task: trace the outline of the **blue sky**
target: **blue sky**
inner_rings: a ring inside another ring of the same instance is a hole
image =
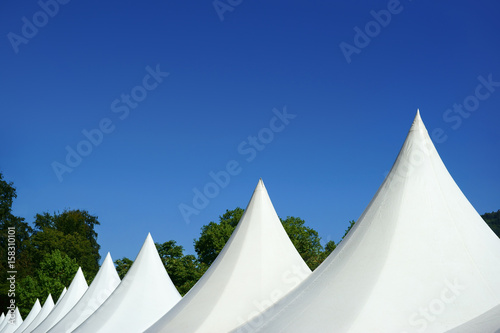
[[[18,190],[13,212],[31,222],[36,213],[82,208],[98,216],[101,224],[97,229],[103,257],[109,250],[114,258],[135,257],[149,231],[157,243],[173,239],[193,253],[193,239],[199,236],[201,226],[215,220],[228,209],[246,206],[257,183],[262,176],[279,216],[299,216],[320,233],[324,241],[340,239],[350,220],[359,218],[393,163],[409,129],[417,107],[451,175],[480,214],[500,209],[500,133],[498,126],[500,120],[499,3],[495,1],[470,2],[398,1],[215,1],[194,1],[18,1],[8,0],[0,5],[1,43],[0,82],[2,118],[0,125],[0,171]],[[210,198],[193,203],[196,191],[208,191]],[[221,177],[216,187],[210,172]]]

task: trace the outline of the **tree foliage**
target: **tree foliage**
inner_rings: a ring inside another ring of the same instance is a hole
[[[96,217],[83,210],[66,210],[61,213],[50,214],[46,213],[36,215],[32,228],[23,218],[12,215],[12,204],[17,194],[12,182],[6,182],[0,172],[0,258],[0,308],[5,309],[9,301],[8,293],[9,284],[6,278],[8,269],[7,265],[8,231],[11,226],[15,231],[15,265],[17,286],[16,291],[16,302],[20,307],[21,315],[26,316],[37,297],[42,301],[46,299],[48,292],[57,297],[64,286],[68,286],[80,265],[89,283],[93,279],[99,268],[99,247],[95,226],[100,224]]]
[[[27,275],[31,272],[30,268],[32,264],[31,260],[24,255],[25,250],[29,245],[30,238],[34,230],[21,217],[17,217],[12,214],[12,206],[14,199],[18,196],[12,182],[8,182],[3,179],[2,173],[0,173],[0,262],[0,308],[5,309],[8,305],[9,300],[8,296],[9,284],[7,280],[7,271],[12,270],[7,267],[8,233],[10,226],[15,232],[14,240],[16,262],[15,263],[15,269],[19,272],[16,277],[18,279]]]
[[[356,221],[352,220],[348,222],[350,223],[348,227],[345,231],[344,235],[343,235],[341,240],[343,240],[347,235],[354,225]]]
[[[6,258],[8,245],[8,228],[12,227],[15,231],[17,282],[16,297],[22,316],[26,316],[37,298],[43,303],[50,292],[56,301],[63,288],[69,286],[79,266],[81,266],[89,284],[99,270],[99,254],[100,246],[97,241],[98,235],[95,229],[100,224],[97,217],[84,210],[65,210],[61,213],[50,214],[46,212],[36,215],[32,227],[21,218],[12,215],[12,205],[17,194],[12,182],[6,182],[0,172],[0,257]],[[219,218],[218,222],[210,222],[202,227],[199,238],[193,240],[196,255],[184,254],[184,248],[173,240],[155,244],[162,262],[172,281],[182,296],[189,291],[215,260],[228,241],[244,213],[243,209],[238,207],[232,210],[227,210]],[[307,225],[305,221],[298,217],[289,216],[280,220],[291,241],[303,259],[313,271],[336,249],[337,245],[332,239],[322,246],[318,232]],[[8,269],[6,260],[2,259],[0,263],[0,305],[4,310],[8,303],[7,292],[9,283],[6,278]],[[500,209],[496,212],[486,213],[481,216],[500,238]],[[134,262],[130,259],[125,257],[114,262],[120,279],[124,278]],[[340,242],[346,237],[356,222],[351,220]]]
[[[322,262],[322,253],[324,250],[320,242],[321,240],[317,231],[305,225],[305,221],[299,218],[290,216],[283,220],[281,219],[282,224],[290,239],[297,250],[310,269],[313,270]]]
[[[176,244],[176,241],[171,240],[162,244],[156,243],[156,246],[161,259],[172,281],[181,295],[183,295],[188,292],[205,272],[208,266],[202,263],[200,263],[194,255],[184,255],[182,246]]]
[[[122,279],[123,279],[132,265],[134,261],[126,257],[121,258],[123,259],[118,259],[114,261],[116,269],[116,270],[121,280]]]
[[[490,227],[500,239],[500,210],[499,210],[495,212],[487,213],[483,214],[482,217],[484,220]]]
[[[159,243],[155,243],[158,253],[167,272],[180,294],[183,295],[188,292],[205,272],[207,270],[208,266],[202,263],[200,263],[194,255],[185,255],[183,247],[177,244],[175,240],[171,240],[161,244]],[[117,271],[121,279],[123,279],[133,264],[133,261],[125,257],[115,261]]]
[[[194,240],[194,244],[195,250],[198,255],[198,261],[206,265],[210,266],[224,247],[245,211],[238,207],[233,210],[227,210],[223,215],[219,217],[219,223],[212,222],[202,227],[200,237]],[[321,244],[321,240],[317,231],[305,225],[305,221],[297,217],[289,217],[281,221],[285,230],[299,253],[311,269],[315,269],[325,258],[325,251]]]
[[[75,259],[72,259],[66,254],[57,249],[49,253],[44,255],[39,267],[33,275],[24,277],[18,284],[17,289],[18,300],[17,304],[22,315],[26,317],[37,298],[42,301],[50,294],[57,301],[64,287],[68,287],[75,275],[79,267]]]
[[[57,249],[65,253],[71,258],[75,258],[83,271],[87,273],[89,277],[93,278],[98,271],[100,256],[99,252],[100,246],[97,241],[97,234],[95,230],[95,226],[100,224],[96,216],[90,215],[87,211],[77,210],[66,210],[61,213],[55,213],[52,215],[48,213],[37,214],[34,222],[35,228],[35,232],[32,238],[32,257],[35,261],[40,260],[43,255]]]
[[[238,207],[233,210],[227,210],[223,215],[219,217],[219,223],[212,222],[202,227],[201,233],[199,238],[194,240],[194,247],[198,256],[198,260],[208,266],[211,265],[225,245],[238,223],[243,214],[244,210]]]

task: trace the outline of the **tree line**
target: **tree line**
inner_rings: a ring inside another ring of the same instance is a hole
[[[79,266],[82,267],[86,280],[90,284],[98,271],[100,259],[98,237],[95,227],[101,224],[97,217],[84,210],[65,210],[61,212],[36,214],[32,223],[28,223],[21,217],[13,216],[12,211],[13,200],[18,197],[13,183],[4,180],[0,171],[0,309],[5,310],[9,303],[9,293],[10,283],[7,279],[8,265],[8,232],[10,228],[15,230],[16,303],[23,317],[27,315],[37,298],[43,303],[50,292],[56,301],[64,288],[70,284]],[[184,248],[173,240],[155,244],[161,259],[173,283],[182,295],[188,292],[214,261],[225,245],[244,213],[242,208],[237,207],[222,214],[217,222],[210,222],[202,227],[198,238],[194,239],[195,254],[184,254]],[[299,253],[312,271],[319,266],[337,245],[332,239],[323,245],[317,231],[306,225],[305,221],[298,217],[289,216],[285,219],[280,219],[286,232]],[[500,238],[500,209],[496,212],[487,213],[481,216]],[[124,277],[133,263],[131,259],[124,257],[115,261],[115,265],[120,278]],[[356,221],[350,221],[341,240],[345,237]]]

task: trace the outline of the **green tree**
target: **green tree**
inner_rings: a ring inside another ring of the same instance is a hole
[[[289,216],[284,220],[280,219],[285,230],[297,250],[310,269],[313,270],[322,262],[322,256],[323,248],[320,242],[321,238],[319,236],[317,231],[305,225],[305,221],[299,218]]]
[[[198,261],[208,266],[212,264],[229,239],[232,233],[236,227],[244,212],[244,210],[238,207],[233,210],[227,210],[223,215],[219,217],[219,223],[211,222],[207,225],[203,225],[199,239],[194,239],[194,244],[195,250],[198,256]],[[299,253],[309,266],[312,269],[316,268],[322,261],[323,251],[317,231],[305,225],[305,221],[299,218],[293,217],[287,217],[287,219],[281,221],[285,230]]]
[[[181,295],[183,295],[188,292],[205,272],[208,266],[199,262],[194,255],[184,255],[182,246],[176,244],[176,241],[171,240],[162,244],[156,243],[156,246],[161,259],[173,283],[176,287]]]
[[[322,263],[335,249],[337,245],[332,239],[325,244],[324,249],[320,256],[320,263]]]
[[[99,269],[99,264],[100,256],[99,252],[100,246],[97,242],[97,233],[95,230],[95,226],[100,224],[96,216],[92,216],[86,210],[65,210],[64,212],[51,214],[47,213],[37,214],[34,224],[36,229],[31,239],[30,257],[36,262],[39,262],[44,255],[58,249],[77,261],[88,278],[90,282],[97,273]]]
[[[345,238],[354,225],[356,223],[354,222],[356,221],[352,220],[348,222],[350,223],[343,236],[342,237],[341,241]]]
[[[55,301],[58,299],[63,289],[69,286],[79,267],[75,259],[70,258],[68,255],[57,249],[49,254],[45,254],[38,268],[33,276],[26,276],[19,282],[16,290],[18,298],[17,304],[23,317],[27,315],[31,309],[37,298],[44,301],[50,292]]]
[[[13,263],[15,270],[18,272],[16,276],[18,280],[31,273],[34,269],[34,263],[25,254],[25,250],[29,245],[30,237],[34,230],[25,222],[23,218],[12,215],[12,205],[15,198],[17,198],[17,194],[12,182],[8,182],[3,179],[2,173],[0,173],[0,263],[0,308],[4,309],[8,306],[9,300],[8,294],[9,286],[7,279],[7,271],[12,270],[8,267],[7,256],[7,252],[9,245],[9,228],[13,228],[11,232],[14,231],[15,263]]]
[[[133,263],[134,262],[130,259],[126,257],[121,258],[123,259],[119,259],[115,260],[115,266],[120,279],[123,279],[132,265]]]
[[[164,243],[155,243],[158,253],[167,272],[180,294],[183,295],[188,292],[204,273],[207,269],[209,267],[199,262],[194,255],[184,255],[182,246],[176,244],[176,241],[171,240]],[[133,263],[133,261],[125,257],[114,262],[119,276],[122,280],[129,270]]]
[[[233,210],[227,210],[223,215],[219,217],[219,223],[211,222],[209,224],[202,227],[201,233],[199,238],[194,240],[194,247],[198,256],[198,260],[205,265],[210,266],[216,258],[227,242],[243,214],[244,210],[238,207]]]
[[[488,213],[484,213],[486,214],[481,215],[484,220],[490,227],[495,233],[499,238],[500,236],[500,210],[497,210],[499,211]]]

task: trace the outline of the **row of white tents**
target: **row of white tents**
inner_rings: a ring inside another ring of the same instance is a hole
[[[262,181],[257,186],[243,216],[228,242],[213,264],[193,288],[183,298],[176,290],[161,261],[152,238],[149,234],[134,263],[121,282],[109,254],[89,287],[80,268],[67,290],[54,305],[50,294],[42,307],[38,299],[24,322],[16,308],[14,325],[9,322],[10,315],[0,317],[0,333],[51,333],[74,332],[82,333],[165,332],[171,333],[324,332],[451,332],[500,332],[500,240],[483,221],[452,179],[434,147],[417,111],[413,125],[390,172],[370,203],[349,234],[334,251],[315,271],[311,272],[294,247],[283,228]]]

